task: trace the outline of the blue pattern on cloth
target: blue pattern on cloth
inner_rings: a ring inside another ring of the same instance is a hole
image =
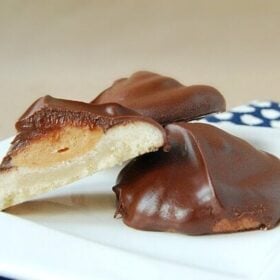
[[[241,125],[264,127],[280,128],[280,103],[272,101],[253,101],[246,105],[242,105],[234,108],[229,111],[210,115],[203,119],[209,122],[213,123],[226,122]]]

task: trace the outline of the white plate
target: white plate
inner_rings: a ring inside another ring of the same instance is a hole
[[[270,231],[258,231],[230,234],[224,234],[208,236],[189,236],[181,234],[137,231],[124,225],[121,220],[113,219],[115,198],[111,190],[118,172],[119,168],[99,173],[30,202],[14,207],[6,213],[0,213],[0,274],[21,279],[80,279],[106,279],[115,280],[122,279],[126,280],[137,279],[189,279],[275,279],[279,278],[280,252],[280,226]],[[280,157],[280,130],[265,128],[255,128],[225,124],[220,124],[224,129],[249,141],[259,148],[270,152]],[[0,158],[6,152],[9,140],[0,142]]]

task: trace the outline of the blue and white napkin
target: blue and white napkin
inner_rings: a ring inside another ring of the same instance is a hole
[[[241,125],[254,126],[259,127],[263,127],[280,128],[280,103],[272,101],[253,101],[246,105],[242,105],[234,108],[229,111],[223,112],[224,113],[213,114],[205,118],[206,121],[212,123],[226,122]]]

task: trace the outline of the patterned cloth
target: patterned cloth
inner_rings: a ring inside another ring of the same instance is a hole
[[[280,103],[275,102],[271,101],[253,101],[247,105],[243,105],[236,107],[229,111],[217,114],[214,114],[207,117],[204,119],[208,122],[216,123],[223,122],[228,122],[240,125],[254,126],[261,127],[265,127],[280,128]]]

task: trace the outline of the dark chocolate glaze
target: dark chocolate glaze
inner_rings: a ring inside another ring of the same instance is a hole
[[[31,141],[44,135],[49,132],[63,127],[69,125],[77,127],[88,127],[93,130],[97,127],[102,128],[104,132],[115,125],[121,124],[125,124],[129,122],[142,121],[150,123],[159,128],[165,136],[165,130],[156,122],[150,118],[144,117],[137,113],[116,103],[112,103],[97,105],[75,101],[54,98],[50,96],[45,96],[34,102],[20,118],[15,125],[18,132],[7,155],[3,160],[0,166],[0,170],[6,169],[11,167],[10,164],[12,156],[22,148],[30,144]]]
[[[162,124],[167,124],[175,121],[184,120],[189,121],[211,113],[225,111],[225,101],[221,93],[212,87],[204,85],[199,85],[185,86],[173,79],[150,72],[144,71],[138,71],[128,78],[119,79],[109,88],[104,91],[91,102],[94,104],[101,104],[111,102],[115,102],[134,110],[142,115],[150,117]]]
[[[169,152],[160,151],[140,156],[129,163],[119,174],[117,184],[113,189],[117,197],[117,209],[116,216],[120,215],[126,224],[137,229],[161,231],[172,231],[196,235],[217,232],[226,232],[265,227],[270,228],[274,227],[280,219],[280,160],[272,155],[257,150],[248,143],[211,125],[195,123],[178,123],[165,126],[170,147]]]

